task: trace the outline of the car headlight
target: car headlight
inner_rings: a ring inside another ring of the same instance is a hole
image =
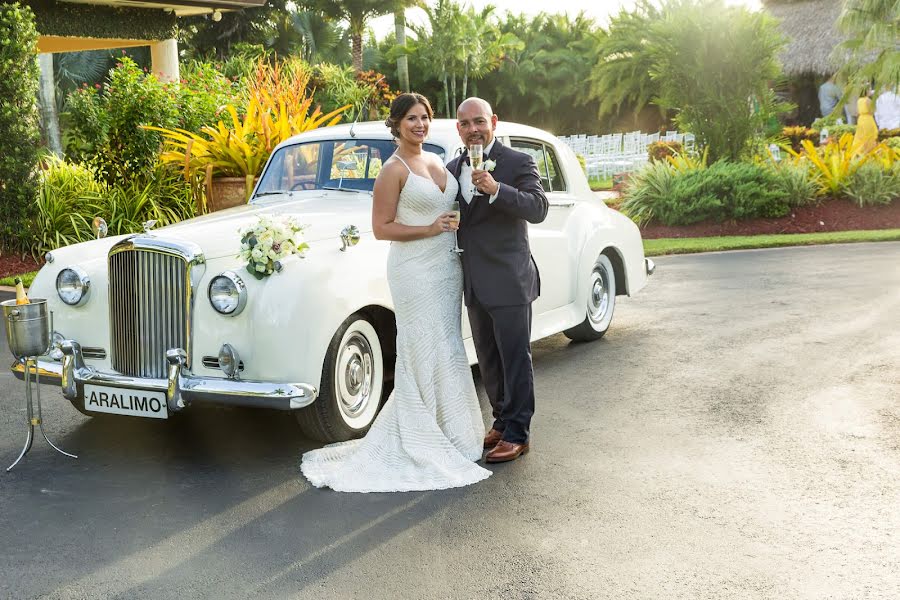
[[[60,271],[56,279],[56,289],[61,300],[66,304],[72,306],[79,306],[85,303],[88,297],[90,288],[90,279],[86,272],[77,267],[69,267]]]
[[[216,311],[223,315],[234,316],[240,313],[245,307],[247,300],[247,291],[243,280],[236,274],[230,271],[226,271],[214,277],[209,284],[208,293],[210,303]]]

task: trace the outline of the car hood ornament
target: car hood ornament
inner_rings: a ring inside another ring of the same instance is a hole
[[[149,220],[144,222],[143,221],[142,225],[144,233],[149,234],[154,226],[156,225],[157,221],[155,220]]]

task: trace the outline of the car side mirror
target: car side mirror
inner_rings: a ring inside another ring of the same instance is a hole
[[[108,226],[105,220],[98,216],[93,219],[92,226],[92,230],[94,234],[96,239],[100,239],[105,237],[108,233]]]

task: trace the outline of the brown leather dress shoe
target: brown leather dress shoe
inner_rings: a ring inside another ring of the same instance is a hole
[[[484,438],[483,448],[490,449],[497,445],[502,439],[502,432],[496,430],[492,428],[487,434]]]
[[[502,440],[487,454],[484,460],[488,463],[496,463],[512,461],[527,453],[529,449],[529,443],[517,444]]]

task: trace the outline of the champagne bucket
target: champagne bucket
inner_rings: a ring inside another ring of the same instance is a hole
[[[43,355],[48,352],[51,344],[49,310],[45,299],[32,299],[30,304],[16,305],[15,300],[8,300],[1,303],[6,334],[9,347],[13,355],[18,359]]]

